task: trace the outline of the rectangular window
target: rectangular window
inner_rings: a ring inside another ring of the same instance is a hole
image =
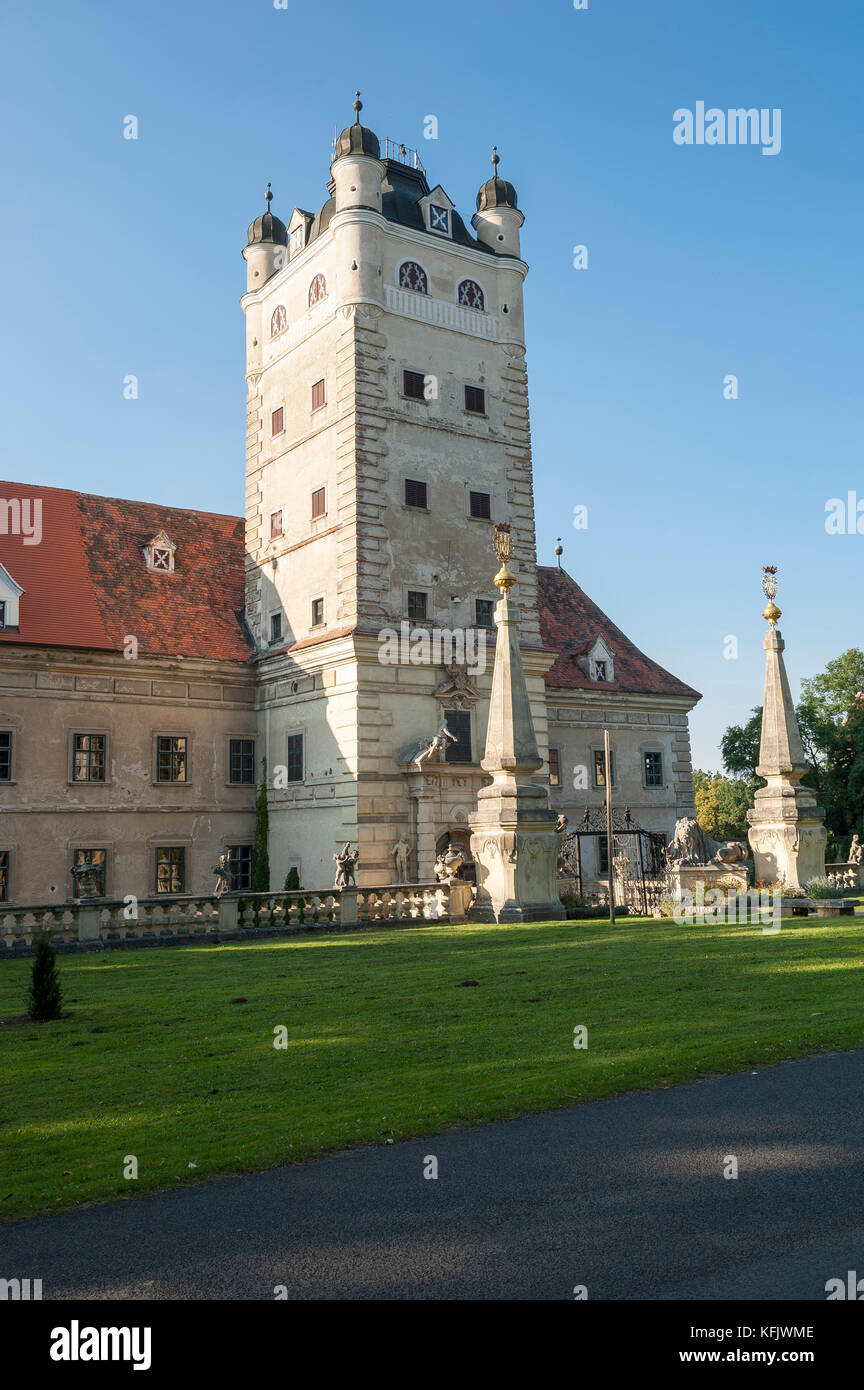
[[[485,389],[467,385],[465,387],[465,408],[467,412],[478,414],[485,415],[486,411],[485,396]]]
[[[319,518],[325,516],[326,506],[326,489],[323,487],[313,491],[312,496],[311,515],[313,519]]]
[[[644,770],[645,786],[658,788],[664,785],[662,752],[644,752]]]
[[[418,622],[423,622],[427,621],[427,597],[426,593],[418,591],[408,591],[407,599],[408,617],[409,621]]]
[[[0,902],[8,902],[9,896],[10,851],[6,850],[0,850]]]
[[[6,625],[6,601],[0,601],[0,630],[5,629]]]
[[[181,847],[158,847],[155,852],[156,868],[156,879],[155,888],[157,894],[181,894],[185,892],[186,876],[186,848]]]
[[[445,718],[447,727],[451,734],[455,736],[457,741],[453,743],[448,741],[445,758],[446,762],[463,763],[472,763],[472,753],[470,712],[463,710],[445,710]]]
[[[555,787],[560,787],[560,769],[559,750],[554,748],[549,748],[549,778],[550,786]]]
[[[405,506],[427,509],[428,505],[427,496],[427,484],[422,481],[405,479]]]
[[[161,736],[157,738],[157,782],[183,783],[187,782],[187,741],[186,737]]]
[[[313,411],[324,406],[325,402],[325,380],[321,379],[312,386],[312,409]]]
[[[279,538],[283,535],[283,511],[280,509],[270,514],[270,536],[271,540]]]
[[[97,898],[105,897],[106,889],[106,849],[76,849],[73,854],[73,897],[80,899]]]
[[[494,604],[492,600],[478,599],[475,603],[475,625],[479,627],[490,628],[494,627]]]
[[[106,775],[106,749],[107,739],[105,734],[75,734],[73,738],[73,782],[104,782]]]
[[[270,643],[273,644],[281,641],[282,635],[282,617],[281,613],[275,613],[270,615]]]
[[[320,626],[324,624],[324,598],[317,598],[312,601],[312,626]]]
[[[229,739],[229,780],[232,785],[255,785],[255,742],[251,739]]]
[[[280,407],[272,412],[271,421],[271,435],[276,436],[284,431],[284,408]]]
[[[289,734],[286,743],[286,766],[287,780],[290,784],[304,781],[304,760],[303,733]]]
[[[230,891],[246,891],[251,890],[252,858],[252,847],[247,845],[239,846],[226,846],[229,857],[228,866]]]
[[[491,495],[487,493],[474,491],[470,491],[470,517],[477,519],[491,520]]]
[[[419,400],[425,400],[425,374],[410,370],[403,370],[403,394],[407,397]]]
[[[0,731],[0,781],[11,781],[12,759],[12,740],[13,736],[11,731]]]
[[[594,783],[595,787],[602,788],[606,786],[605,754],[603,749],[594,751]],[[614,752],[610,751],[610,765],[611,785],[615,786],[615,767]]]
[[[604,682],[608,680],[608,669],[606,659],[595,660],[595,668],[596,680],[599,682]]]

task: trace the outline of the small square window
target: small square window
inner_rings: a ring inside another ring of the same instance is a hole
[[[157,747],[157,782],[185,783],[187,779],[187,741],[186,737],[160,736],[156,739]]]
[[[663,772],[663,760],[661,752],[650,751],[644,753],[644,770],[645,786],[653,788],[663,787],[664,783]]]
[[[425,400],[425,377],[423,373],[410,370],[403,370],[403,394],[412,399]]]
[[[229,780],[232,785],[254,785],[255,779],[255,741],[250,739],[230,739],[229,744]]]
[[[605,659],[595,660],[595,677],[598,682],[604,682],[608,681],[608,665]]]
[[[594,786],[600,788],[605,788],[607,784],[606,778],[605,759],[605,754],[602,749],[594,751]],[[610,749],[610,763],[611,785],[615,786],[615,765],[614,754]]]
[[[483,415],[486,415],[485,389],[473,386],[465,385],[465,408],[467,412]]]
[[[175,895],[184,893],[186,880],[186,848],[181,847],[158,847],[155,852],[156,870],[156,880],[155,887],[157,895]]]
[[[405,479],[405,506],[428,509],[427,484],[422,481]]]
[[[11,731],[0,731],[0,781],[11,781],[12,759],[12,748],[13,736]]]
[[[312,411],[317,410],[325,405],[325,380],[321,379],[312,386]]]
[[[311,515],[312,519],[316,519],[325,515],[325,487],[313,491],[312,496]]]
[[[475,623],[477,627],[490,628],[494,627],[494,604],[492,600],[481,599],[477,599],[475,603]]]
[[[427,621],[427,593],[419,591],[408,591],[407,600],[408,617],[409,621],[419,622],[423,622]]]
[[[270,643],[272,644],[281,641],[282,637],[282,612],[270,614]]]
[[[487,493],[474,491],[470,491],[470,517],[477,519],[491,520],[491,495]]]
[[[274,437],[284,431],[284,408],[280,407],[272,412],[271,421],[271,433]]]
[[[164,572],[171,572],[172,567],[171,560],[171,552],[166,549],[154,547],[152,550],[152,569]]]
[[[288,783],[297,783],[304,781],[304,758],[303,733],[289,734],[286,741],[286,774]]]
[[[322,626],[324,623],[324,598],[320,597],[312,600],[312,626]]]
[[[552,787],[560,787],[560,767],[559,750],[555,748],[549,748],[549,782]]]
[[[270,514],[270,536],[271,540],[280,538],[283,534],[283,511],[280,509]]]
[[[104,783],[106,776],[106,734],[75,734],[73,738],[73,782],[91,782]]]
[[[440,206],[432,204],[430,207],[430,226],[431,230],[447,233],[449,233],[449,210]]]

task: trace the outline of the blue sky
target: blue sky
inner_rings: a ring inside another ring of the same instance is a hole
[[[860,582],[864,535],[826,535],[825,502],[864,489],[862,458],[861,101],[864,12],[859,0],[590,1],[582,12],[568,0],[417,4],[248,0],[120,5],[99,0],[41,7],[8,0],[0,26],[3,206],[2,452],[5,477],[239,514],[244,484],[243,243],[270,178],[279,215],[324,201],[332,131],[350,121],[354,87],[361,87],[369,126],[420,148],[432,181],[441,182],[467,219],[495,142],[526,216],[522,248],[531,268],[526,295],[539,558],[549,564],[560,533],[566,568],[640,647],[705,694],[691,719],[696,765],[719,766],[718,738],[762,698],[761,565],[777,564],[792,687],[849,646],[861,644]],[[755,147],[675,145],[672,112],[697,105],[782,109],[782,150],[771,158]],[[122,139],[124,115],[139,117],[139,140]],[[123,377],[139,377],[139,400],[123,400]],[[588,245],[588,270],[572,268],[574,245]],[[438,141],[423,141],[424,117],[438,116]],[[739,400],[723,399],[726,375],[739,377]],[[570,524],[575,505],[588,506],[588,530]],[[726,637],[738,638],[738,659],[723,659]]]

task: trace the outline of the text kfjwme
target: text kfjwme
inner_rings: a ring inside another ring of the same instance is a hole
[[[697,101],[694,111],[688,108],[678,108],[673,115],[673,141],[679,145],[748,145],[761,146],[762,155],[776,155],[781,152],[782,138],[782,112],[780,108],[741,108],[724,110],[717,108],[706,109],[704,101]]]

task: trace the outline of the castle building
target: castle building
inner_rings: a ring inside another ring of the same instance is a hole
[[[513,526],[523,664],[552,806],[572,817],[604,798],[603,727],[612,728],[613,794],[660,843],[693,808],[687,716],[699,694],[638,651],[562,569],[537,566],[523,307],[522,216],[513,185],[499,176],[497,151],[469,230],[442,185],[431,186],[418,155],[362,126],[358,98],[355,121],[335,141],[327,200],[315,214],[296,208],[286,225],[268,209],[249,227],[246,261],[247,440],[245,525],[236,519],[9,483],[0,486],[0,891],[16,903],[64,900],[80,885],[109,897],[209,889],[218,853],[228,849],[236,886],[248,887],[256,782],[267,768],[272,888],[295,866],[305,887],[327,886],[334,852],[347,840],[360,849],[360,886],[394,881],[394,845],[408,842],[410,879],[429,882],[437,851],[451,839],[468,849],[468,817],[487,778],[481,768],[494,652],[492,523],[507,520]],[[29,546],[14,509],[42,510],[42,544]],[[446,726],[444,759],[430,759],[428,742]]]

